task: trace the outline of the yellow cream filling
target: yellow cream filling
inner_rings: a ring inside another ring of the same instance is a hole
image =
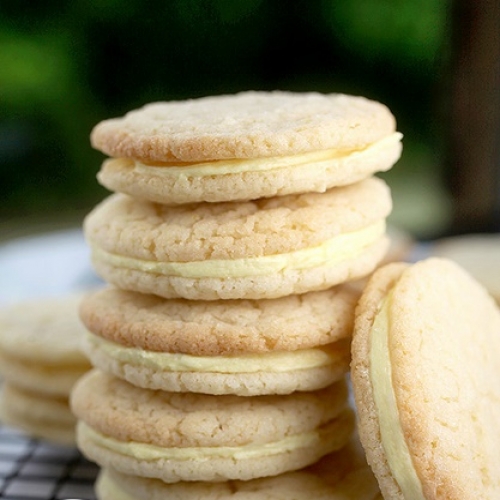
[[[279,273],[286,269],[295,270],[307,269],[327,265],[333,265],[356,256],[371,244],[380,239],[385,232],[385,221],[383,220],[359,230],[338,235],[318,246],[304,249],[289,253],[245,258],[220,260],[216,259],[209,259],[201,261],[183,262],[148,261],[107,252],[93,245],[92,251],[94,259],[107,263],[115,267],[131,269],[156,274],[189,278],[204,278],[235,277],[264,276]]]
[[[402,133],[396,132],[362,149],[347,150],[331,149],[310,152],[298,155],[262,158],[220,160],[191,164],[170,164],[148,165],[133,159],[135,172],[153,175],[159,175],[184,176],[188,178],[261,171],[269,171],[292,167],[306,168],[309,175],[313,175],[317,171],[334,168],[333,162],[343,160],[349,157],[363,161],[364,157],[372,158],[375,153],[386,148],[390,148],[402,140]]]
[[[389,306],[391,298],[390,293],[383,302],[380,310],[377,314],[371,331],[370,364],[370,373],[376,410],[378,415],[382,444],[391,473],[402,491],[404,498],[415,500],[425,500],[421,483],[415,470],[399,419],[399,413],[395,394],[392,383],[392,371],[389,344]]]
[[[103,493],[112,491],[112,495],[109,497],[117,500],[138,500],[131,493],[122,489],[121,485],[116,483],[113,478],[108,475],[107,471],[104,470],[100,472],[96,485],[97,490]]]
[[[270,456],[306,447],[310,447],[320,443],[321,437],[319,431],[315,430],[286,437],[275,442],[259,444],[252,443],[244,445],[231,447],[225,446],[203,447],[176,447],[166,448],[147,443],[143,443],[131,441],[123,442],[103,434],[93,429],[83,422],[79,420],[78,425],[79,436],[91,441],[101,447],[119,454],[132,457],[137,460],[152,461],[160,459],[179,460],[203,460],[213,458],[233,458],[238,460]]]
[[[96,335],[89,333],[85,339],[92,347],[98,349],[109,357],[122,363],[145,367],[153,370],[179,372],[210,372],[231,374],[235,373],[286,372],[321,367],[331,365],[339,358],[334,345],[288,352],[284,351],[234,356],[196,356],[185,354],[149,351],[139,348],[124,346],[104,339]]]

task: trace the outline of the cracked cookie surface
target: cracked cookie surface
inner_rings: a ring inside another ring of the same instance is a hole
[[[230,479],[249,479],[274,475],[306,466],[347,443],[353,430],[353,417],[347,403],[347,391],[344,382],[319,391],[295,393],[287,396],[257,396],[250,398],[234,396],[215,396],[187,393],[179,394],[141,389],[96,370],[81,378],[72,395],[72,409],[79,419],[78,444],[83,452],[102,466],[111,467],[127,474],[158,478],[168,482],[187,480],[220,481]]]
[[[293,195],[243,203],[200,204],[172,207],[136,200],[124,195],[113,195],[96,207],[87,217],[84,224],[85,235],[93,250],[93,266],[103,278],[121,288],[159,295],[166,298],[182,297],[192,300],[241,299],[273,298],[323,289],[369,273],[381,259],[387,248],[385,233],[385,219],[392,209],[390,192],[383,181],[372,178],[353,185],[334,189],[322,194]]]

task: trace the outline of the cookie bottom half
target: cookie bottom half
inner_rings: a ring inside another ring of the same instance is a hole
[[[31,437],[43,439],[57,444],[70,445],[75,445],[75,433],[76,419],[71,412],[67,399],[58,397],[50,397],[29,392],[4,382],[0,395],[0,421],[22,431]]]
[[[281,272],[268,275],[233,277],[229,276],[193,278],[165,275],[144,270],[121,267],[94,257],[93,264],[96,271],[106,281],[122,289],[153,294],[166,298],[183,298],[191,300],[250,299],[271,299],[318,290],[324,290],[336,285],[363,277],[371,273],[383,258],[388,248],[388,239],[383,236],[354,256],[333,264],[328,263],[316,267],[301,269],[285,269]]]
[[[342,379],[349,372],[350,352],[350,338],[326,346],[310,349],[264,353],[257,355],[203,357],[163,352],[154,352],[124,346],[89,334],[82,346],[95,367],[124,380],[138,387],[173,392],[191,392],[217,395],[230,394],[241,396],[251,396],[271,394],[289,394],[296,391],[312,391],[326,387]]]
[[[181,482],[170,484],[157,480],[125,475],[109,469],[101,471],[96,484],[96,490],[99,500],[131,500],[146,498],[150,500],[197,500],[201,498],[205,500],[227,500],[241,498],[257,500],[267,498],[278,500],[311,500],[332,500],[341,498],[345,500],[370,500],[381,499],[377,483],[371,471],[366,464],[353,464],[348,449],[342,449],[325,457],[311,467],[270,477],[254,479],[247,481],[207,482]]]

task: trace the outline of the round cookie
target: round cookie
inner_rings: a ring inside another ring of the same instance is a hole
[[[49,397],[45,394],[39,394],[27,391],[9,383],[4,383],[0,390],[0,419],[3,423],[20,429],[31,436],[60,444],[69,445],[75,445],[75,431],[76,419],[69,408],[68,399],[63,397]]]
[[[150,500],[158,500],[166,498],[170,500],[197,500],[202,498],[206,500],[291,500],[308,500],[312,498],[316,500],[375,500],[380,497],[377,482],[356,446],[350,444],[340,450],[326,456],[314,465],[299,471],[286,473],[276,476],[243,481],[231,481],[215,483],[201,482],[183,482],[168,484],[156,479],[148,479],[125,475],[112,470],[101,471],[96,485],[96,489],[99,500],[134,500],[140,498],[146,498]]]
[[[295,393],[287,396],[257,396],[250,398],[234,396],[217,396],[187,393],[180,394],[149,390],[135,387],[122,380],[95,370],[86,375],[77,383],[71,397],[72,409],[78,418],[77,435],[78,446],[83,453],[102,467],[114,469],[125,474],[160,479],[166,482],[191,481],[225,481],[231,479],[245,480],[274,475],[304,467],[313,463],[323,456],[342,447],[349,441],[353,428],[353,416],[347,402],[347,390],[344,382],[340,382],[320,391]]]
[[[500,311],[485,289],[455,263],[446,259],[431,258],[412,265],[390,264],[376,271],[370,280],[357,307],[352,350],[352,367],[351,372],[354,396],[359,417],[359,432],[368,460],[379,482],[384,499],[413,500],[481,498],[487,500],[497,499],[500,488],[500,473],[497,465],[500,442],[497,430],[500,419]]]
[[[159,297],[111,288],[99,291],[86,297],[81,304],[80,315],[89,332],[82,346],[94,366],[141,387],[177,392],[199,392],[209,394],[234,394],[242,396],[251,396],[263,394],[287,394],[297,390],[308,391],[322,388],[344,377],[349,369],[351,337],[355,306],[358,296],[343,286],[323,291],[262,301],[188,301],[184,299],[163,299]]]
[[[476,280],[486,287],[490,294],[494,297],[498,304],[500,304],[500,234],[468,234],[464,235],[451,237],[440,239],[435,241],[430,250],[432,255],[453,260],[473,275]]]
[[[91,247],[94,267],[102,278],[120,288],[172,298],[180,297],[192,300],[241,299],[273,298],[322,289],[369,274],[383,257],[388,245],[385,235],[385,219],[392,208],[390,191],[384,182],[374,177],[353,185],[333,189],[321,194],[292,195],[241,203],[211,203],[174,207],[144,202],[119,194],[111,196],[95,208],[84,220],[84,233]]]
[[[333,94],[278,92],[244,92],[240,94],[201,98],[194,100],[154,103],[130,112],[123,117],[102,121],[91,131],[92,146],[115,158],[105,161],[98,175],[99,182],[111,190],[126,193],[134,197],[166,204],[177,204],[199,202],[239,201],[307,192],[323,192],[331,187],[354,183],[379,171],[387,171],[398,160],[401,153],[401,134],[395,132],[395,118],[384,105],[361,97]]]
[[[68,396],[75,381],[90,368],[90,363],[81,350],[81,343],[86,331],[78,316],[78,309],[82,294],[71,294],[66,296],[46,299],[34,299],[9,306],[0,312],[0,371],[5,381],[32,392],[54,396]]]

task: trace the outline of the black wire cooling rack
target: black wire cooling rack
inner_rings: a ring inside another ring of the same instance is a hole
[[[94,483],[98,470],[96,465],[84,459],[77,449],[49,444],[45,442],[32,439],[11,428],[0,425],[0,500],[96,500],[94,492]]]

